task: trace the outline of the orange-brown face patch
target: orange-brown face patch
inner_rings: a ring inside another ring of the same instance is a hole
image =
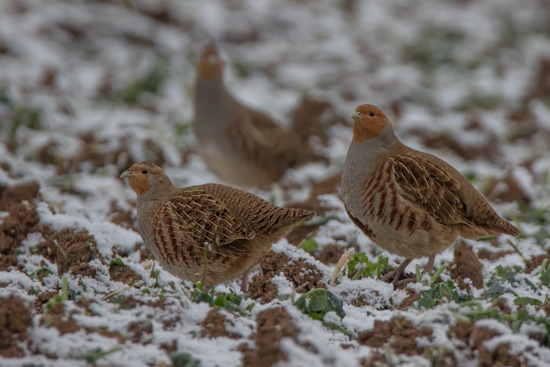
[[[384,128],[384,126],[388,121],[386,116],[376,107],[372,105],[364,104],[357,107],[354,119],[353,132],[353,138],[355,142],[359,143],[365,140],[373,138],[379,135]]]
[[[197,65],[197,71],[198,75],[201,79],[210,80],[220,77],[222,73],[224,64],[221,58],[217,49],[215,45],[209,44],[204,47],[200,60]]]
[[[131,188],[136,192],[138,198],[147,192],[151,187],[151,183],[152,175],[164,175],[162,169],[155,165],[145,162],[137,163],[131,166],[129,170],[131,174],[128,178],[128,183]]]

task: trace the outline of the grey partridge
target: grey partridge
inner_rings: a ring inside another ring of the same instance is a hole
[[[258,261],[263,251],[273,243],[289,233],[295,224],[313,217],[314,213],[303,209],[283,208],[277,207],[258,197],[245,191],[218,184],[207,184],[183,188],[176,188],[161,168],[151,163],[137,163],[121,174],[121,178],[127,178],[129,185],[137,194],[137,226],[146,246],[165,269],[179,278],[194,282],[203,281],[203,289],[231,280],[248,272]]]
[[[194,95],[194,115],[193,127],[198,146],[199,153],[209,169],[227,183],[244,187],[253,187],[266,188],[281,178],[287,170],[311,161],[324,159],[315,153],[307,142],[303,143],[299,136],[279,125],[263,113],[247,107],[237,101],[227,89],[223,80],[223,62],[215,45],[206,45],[197,66],[197,72]]]
[[[466,178],[450,165],[435,156],[409,148],[398,140],[387,117],[376,106],[365,104],[359,106],[354,113],[353,138],[347,154],[342,180],[342,197],[347,213],[356,226],[376,244],[389,252],[406,258],[397,269],[385,275],[383,279],[397,285],[407,265],[415,258],[429,257],[425,270],[429,273],[433,267],[435,256],[451,245],[458,236],[473,239],[502,234],[519,235],[519,230],[499,216]]]

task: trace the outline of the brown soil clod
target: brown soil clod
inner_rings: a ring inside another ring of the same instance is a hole
[[[374,329],[362,332],[357,337],[357,341],[362,344],[375,348],[380,348],[386,345],[392,348],[397,354],[418,355],[423,354],[424,348],[417,346],[416,337],[427,337],[430,341],[433,339],[431,329],[424,327],[418,329],[407,319],[400,315],[388,321],[375,321]]]
[[[464,280],[468,277],[472,282],[473,286],[478,289],[482,289],[484,287],[483,278],[481,271],[481,265],[471,246],[463,242],[454,247],[454,260],[451,264],[450,269],[451,276],[457,283],[460,289],[467,290],[468,287]]]
[[[39,222],[39,218],[34,205],[24,202],[16,203],[10,201],[7,205],[8,216],[3,219],[0,225],[0,271],[7,271],[9,267],[17,265],[17,260],[15,252],[17,248],[21,245],[21,242],[27,238],[27,234],[40,231]]]
[[[65,303],[60,302],[49,308],[48,307],[41,321],[42,324],[48,327],[51,326],[55,327],[60,333],[62,335],[68,333],[72,333],[76,332],[81,329],[76,323],[72,317],[72,313],[65,315]]]
[[[58,276],[70,271],[75,275],[88,276],[94,277],[96,271],[88,265],[90,261],[98,257],[101,261],[101,256],[98,252],[94,237],[90,235],[85,231],[77,232],[71,229],[66,228],[59,232],[53,233],[47,236],[45,241],[43,241],[37,245],[38,253],[53,262],[56,262],[58,267]]]
[[[241,336],[238,334],[227,331],[226,323],[233,323],[232,321],[227,319],[220,311],[218,307],[210,309],[202,324],[202,331],[201,333],[203,337],[213,338],[222,337],[226,337],[234,339],[239,339]]]
[[[19,185],[16,185],[7,187],[3,190],[0,201],[0,211],[6,211],[9,203],[20,203],[26,200],[30,202],[34,199],[37,199],[39,196],[40,184],[36,181],[33,181]]]
[[[274,365],[279,362],[287,361],[287,357],[280,347],[280,343],[283,338],[288,338],[297,339],[298,330],[294,325],[290,316],[283,308],[275,308],[260,312],[257,316],[257,332],[250,338],[255,342],[256,346],[255,350],[248,350],[245,344],[241,349],[243,353],[243,366],[265,367]]]
[[[153,331],[153,326],[151,322],[147,320],[141,320],[139,321],[133,321],[128,324],[127,330],[130,335],[130,340],[136,343],[144,343],[143,339],[145,335],[150,335]]]
[[[141,276],[140,276],[127,266],[123,264],[118,264],[110,263],[109,270],[110,278],[115,281],[121,282],[128,285],[133,285],[136,281],[141,280]]]
[[[272,278],[282,272],[287,279],[296,287],[300,287],[301,291],[306,292],[312,289],[321,287],[326,288],[325,284],[321,282],[323,275],[321,271],[314,266],[301,259],[294,261],[284,254],[269,251],[265,253],[260,261],[260,265],[262,273],[253,278],[248,288],[251,298],[255,299],[259,299],[262,304],[269,302],[277,297],[277,288],[272,282]]]
[[[11,296],[6,298],[0,299],[0,356],[11,358],[24,356],[24,351],[18,345],[18,343],[27,343],[29,337],[27,330],[32,324],[32,319],[31,312],[26,306],[22,299],[14,296]]]

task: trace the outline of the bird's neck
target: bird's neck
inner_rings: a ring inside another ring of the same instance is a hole
[[[200,118],[202,124],[207,123],[218,124],[217,118],[222,117],[227,118],[227,113],[231,113],[234,103],[235,103],[233,98],[226,88],[221,75],[217,78],[208,80],[198,79],[195,84],[195,92],[194,100],[195,114],[196,118]]]

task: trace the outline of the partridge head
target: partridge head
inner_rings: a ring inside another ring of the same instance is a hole
[[[310,145],[301,143],[301,139],[291,131],[285,129],[263,113],[243,105],[227,90],[223,80],[223,62],[215,45],[206,45],[197,66],[194,101],[195,114],[193,125],[199,153],[209,169],[226,182],[241,186],[253,186],[265,188],[279,180],[288,169],[319,158]]]
[[[391,253],[405,257],[405,261],[393,272],[386,275],[383,279],[398,282],[405,268],[413,258],[430,257],[425,270],[431,271],[435,256],[453,243],[457,236],[475,239],[498,234],[519,235],[518,229],[500,217],[465,177],[444,161],[430,154],[418,151],[403,145],[396,136],[388,119],[383,112],[373,105],[363,104],[350,116],[354,119],[353,138],[346,159],[342,180],[342,197],[348,214],[353,222],[378,245]]]
[[[248,192],[222,185],[208,184],[183,188],[176,188],[161,168],[151,163],[144,162],[133,165],[120,176],[128,179],[129,186],[137,193],[137,219],[138,229],[145,244],[164,268],[176,276],[195,283],[201,280],[204,288],[225,282],[247,273],[258,261],[263,251],[288,233],[295,224],[313,217],[314,213],[303,209],[282,208],[275,206]]]

